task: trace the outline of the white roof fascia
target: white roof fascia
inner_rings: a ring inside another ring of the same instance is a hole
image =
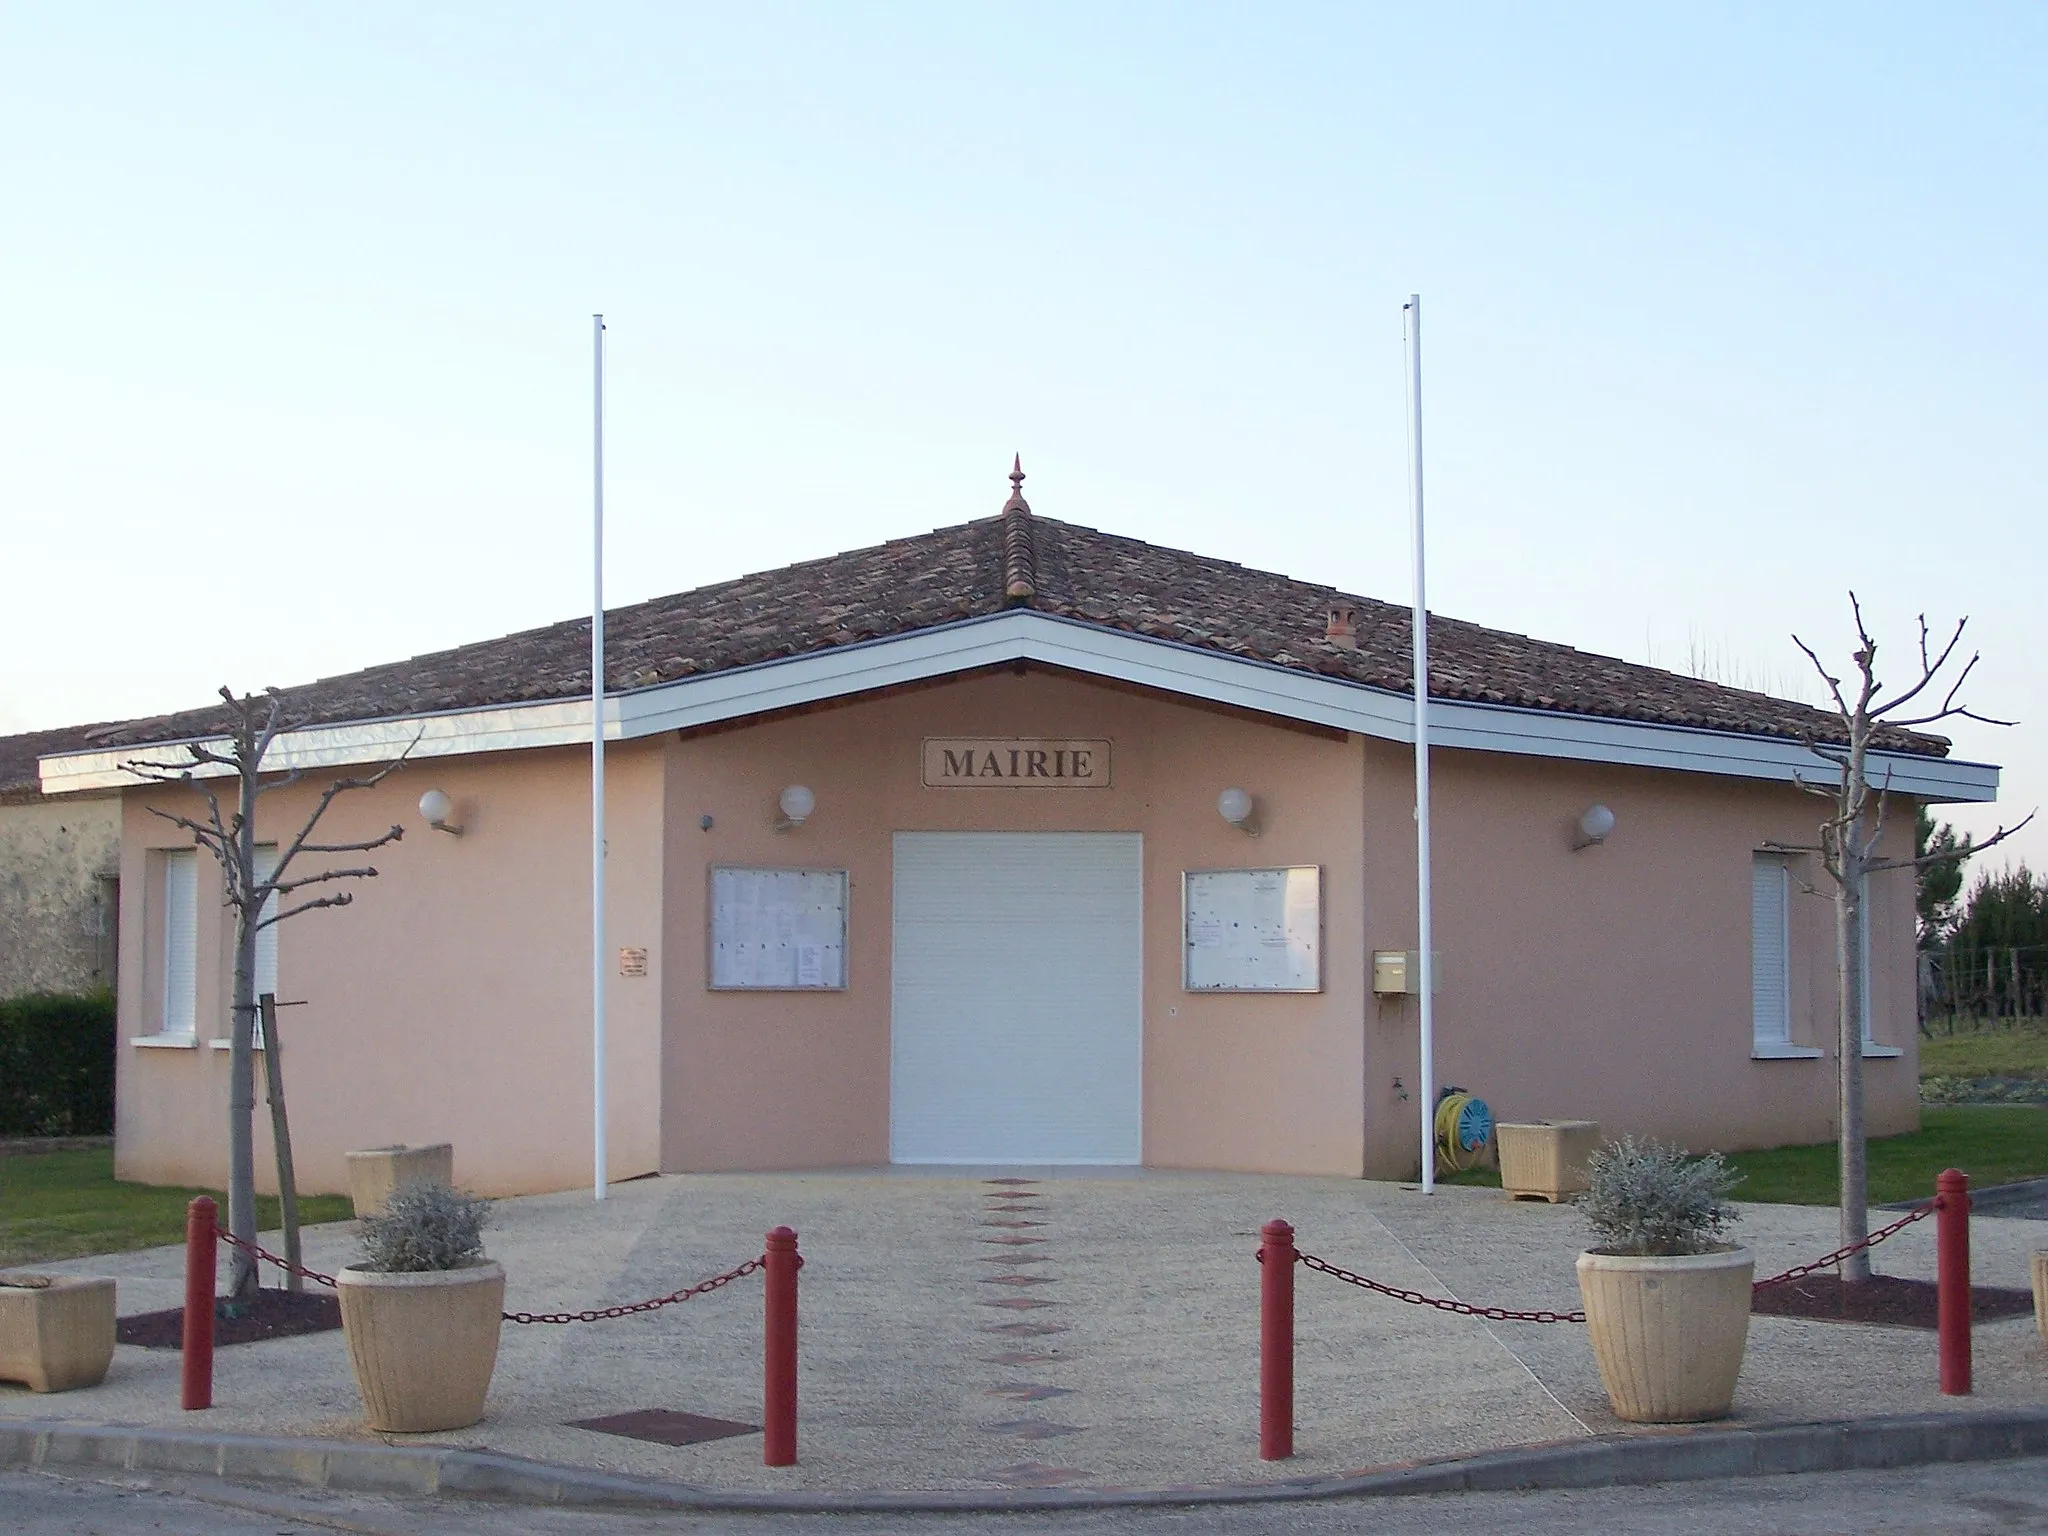
[[[265,767],[279,771],[382,764],[404,753],[412,760],[558,745],[587,745],[590,739],[590,704],[580,700],[307,727],[281,734],[266,754]],[[152,780],[127,770],[128,763],[153,763],[200,778],[225,777],[231,770],[213,763],[188,764],[178,742],[42,756],[38,763],[42,788],[49,795],[140,785]],[[617,697],[607,698],[607,740],[619,738]],[[231,747],[224,737],[200,739],[196,744],[224,754]]]
[[[688,728],[1020,659],[1403,743],[1412,741],[1412,699],[1407,695],[1172,641],[1140,636],[1029,610],[1018,610],[897,637],[705,676],[628,695],[622,702],[623,735]],[[1785,782],[1829,783],[1836,769],[1800,744],[1776,738],[1468,702],[1433,701],[1432,742],[1437,746],[1672,769]],[[1903,754],[1872,753],[1871,778],[1897,792],[1941,800],[1991,800],[1997,795],[1997,767]]]
[[[630,739],[698,727],[1024,659],[1183,696],[1403,743],[1412,740],[1412,702],[1408,695],[1186,644],[1137,635],[1029,610],[1013,611],[689,678],[607,698],[607,739]],[[1445,699],[1432,708],[1432,744],[1445,747],[1698,772],[1779,782],[1829,783],[1836,769],[1800,744],[1776,738]],[[271,760],[279,767],[322,767],[387,761],[419,736],[411,755],[419,758],[588,742],[589,703],[579,700],[304,729],[279,738]],[[1894,791],[1938,801],[1988,801],[1996,797],[1999,770],[1991,765],[1902,754],[1872,753],[1871,776]],[[175,762],[174,747],[45,756],[40,765],[45,794],[141,783],[119,765],[139,758]]]

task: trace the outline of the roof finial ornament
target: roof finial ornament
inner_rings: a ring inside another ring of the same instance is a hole
[[[1022,484],[1026,476],[1021,467],[1021,454],[1013,455],[1013,468],[1008,477],[1012,486],[1011,495],[1003,510],[1007,513],[1016,508],[1028,513],[1029,507],[1022,494]]]
[[[1035,597],[1036,581],[1035,558],[1031,511],[1020,490],[1026,475],[1021,467],[1021,453],[1013,456],[1013,469],[1009,476],[1013,488],[1011,496],[1002,509],[1002,527],[1005,597],[1011,604],[1027,604]]]

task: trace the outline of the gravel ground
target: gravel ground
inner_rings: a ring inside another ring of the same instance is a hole
[[[1581,1326],[1486,1322],[1410,1306],[1298,1271],[1297,1458],[1279,1465],[1256,1460],[1256,1229],[1273,1215],[1294,1221],[1302,1248],[1396,1286],[1518,1309],[1576,1306],[1572,1263],[1586,1230],[1576,1211],[1448,1186],[1430,1198],[1393,1184],[1255,1176],[991,1169],[938,1177],[904,1173],[667,1177],[618,1186],[602,1206],[580,1193],[502,1201],[489,1246],[509,1271],[508,1309],[570,1310],[655,1296],[759,1253],[764,1229],[787,1221],[804,1246],[801,1465],[765,1470],[756,1434],[674,1448],[569,1427],[567,1421],[645,1407],[759,1422],[761,1298],[757,1279],[663,1311],[588,1326],[507,1327],[486,1419],[473,1429],[433,1440],[734,1489],[1182,1485],[1330,1474],[1410,1459],[1616,1432]],[[1756,1317],[1736,1406],[1736,1422],[1811,1419],[2043,1400],[2048,1354],[2027,1318],[1978,1329],[1976,1398],[1940,1397],[1931,1332]],[[354,1438],[365,1432],[339,1334],[240,1345],[217,1356],[215,1410],[178,1413],[176,1354],[122,1347],[103,1386],[54,1398],[0,1385],[0,1415]],[[1738,1230],[1765,1275],[1835,1247],[1834,1211],[1754,1205]],[[118,1276],[124,1315],[179,1304],[181,1252],[162,1249],[47,1267]],[[1982,1216],[1973,1225],[1978,1283],[2024,1286],[2038,1226]],[[1934,1223],[1921,1222],[1877,1250],[1881,1272],[1931,1278]],[[351,1256],[348,1226],[309,1231],[308,1262],[329,1270]]]

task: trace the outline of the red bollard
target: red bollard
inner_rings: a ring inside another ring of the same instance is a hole
[[[1288,1459],[1293,1455],[1294,1277],[1296,1258],[1293,1228],[1285,1220],[1268,1221],[1261,1229],[1260,1412],[1260,1457],[1267,1460]]]
[[[1937,1178],[1937,1307],[1940,1393],[1947,1395],[1971,1395],[1972,1387],[1971,1291],[1968,1175],[1956,1169],[1946,1169]]]
[[[797,1460],[797,1339],[798,1317],[798,1234],[785,1225],[768,1231],[765,1241],[764,1418],[764,1465],[775,1467],[795,1465]]]
[[[213,1348],[217,1241],[217,1206],[211,1198],[202,1195],[189,1202],[186,1241],[186,1282],[182,1321],[181,1409],[189,1410],[209,1409],[212,1405]]]

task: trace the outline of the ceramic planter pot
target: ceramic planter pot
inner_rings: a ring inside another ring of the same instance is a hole
[[[1633,1422],[1693,1422],[1726,1416],[1745,1354],[1755,1256],[1746,1247],[1723,1245],[1703,1255],[1637,1256],[1588,1251],[1577,1259],[1577,1272],[1590,1338],[1604,1387],[1618,1417]]]
[[[416,1146],[396,1145],[348,1152],[346,1156],[350,1192],[356,1217],[382,1214],[389,1196],[402,1185],[430,1183],[453,1187],[452,1143],[438,1143]]]
[[[454,1270],[405,1273],[370,1271],[344,1266],[336,1276],[342,1323],[350,1360],[370,1427],[379,1431],[420,1433],[464,1428],[481,1419],[499,1344],[505,1277],[501,1265],[486,1259]]]
[[[35,1392],[60,1392],[95,1385],[105,1377],[114,1351],[116,1332],[116,1282],[110,1278],[81,1278],[19,1274],[0,1278],[0,1381],[22,1382]]]

